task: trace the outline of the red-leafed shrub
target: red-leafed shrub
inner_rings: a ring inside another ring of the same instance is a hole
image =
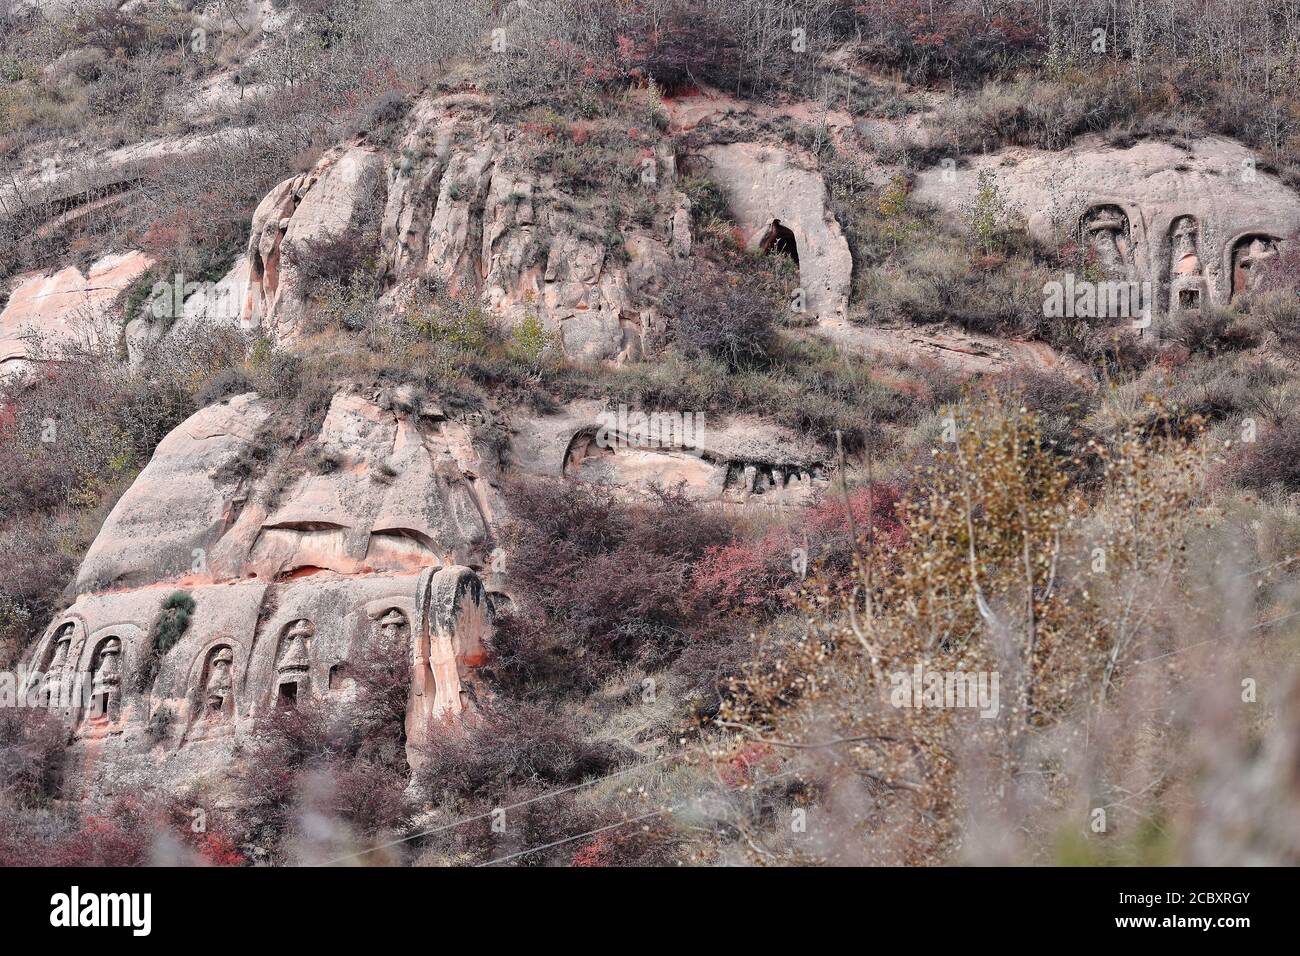
[[[142,866],[162,862],[207,866],[240,866],[246,861],[227,831],[206,825],[196,830],[191,806],[147,792],[120,797],[69,819],[62,811],[29,809],[0,811],[0,866]]]
[[[730,24],[703,5],[682,2],[669,9],[666,17],[643,23],[627,23],[618,35],[616,61],[631,77],[648,77],[670,90],[693,86],[700,81],[734,86],[745,51]]]
[[[58,795],[61,781],[63,760],[67,734],[61,722],[44,710],[21,707],[0,707],[0,780],[7,800],[19,806],[40,804]]]
[[[577,867],[598,867],[666,865],[672,862],[671,850],[674,840],[665,822],[659,818],[652,818],[644,823],[625,825],[599,833],[574,853],[568,864]]]
[[[693,599],[706,615],[744,611],[773,613],[787,604],[801,582],[800,570],[843,579],[852,571],[855,548],[851,526],[857,532],[859,549],[865,553],[868,536],[874,541],[877,553],[887,555],[898,550],[906,539],[906,531],[896,511],[900,491],[893,485],[878,483],[849,492],[848,507],[840,495],[832,495],[797,520],[770,530],[756,540],[735,542],[709,549],[700,560],[693,575]]]
[[[158,822],[154,807],[134,797],[120,798],[106,808],[87,815],[80,828],[65,835],[51,849],[51,864],[59,866],[139,866],[147,864],[158,833]]]
[[[737,751],[730,759],[719,765],[719,774],[724,783],[732,787],[740,787],[752,782],[754,768],[761,768],[770,773],[775,773],[781,764],[771,746],[764,744],[751,744]]]
[[[730,526],[722,515],[694,504],[680,491],[663,492],[640,504],[624,500],[610,487],[573,481],[559,482],[533,481],[514,484],[509,490],[512,519],[506,531],[511,553],[510,575],[526,604],[543,613],[551,625],[568,633],[589,656],[588,664],[596,675],[623,660],[660,660],[681,646],[692,612],[688,593],[692,566],[707,549],[730,538]]]
[[[226,834],[209,832],[197,835],[193,845],[200,859],[206,864],[212,866],[230,867],[243,865],[246,861],[244,857],[237,849],[232,838]]]

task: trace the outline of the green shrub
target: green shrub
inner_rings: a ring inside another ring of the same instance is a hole
[[[1193,353],[1213,354],[1222,351],[1233,351],[1249,348],[1257,344],[1257,339],[1250,325],[1240,314],[1227,310],[1210,306],[1198,311],[1185,311],[1175,316],[1167,336]]]
[[[188,630],[196,603],[187,591],[174,591],[165,598],[151,627],[146,651],[137,675],[137,691],[147,693],[152,686],[162,660]]]
[[[525,367],[534,376],[540,375],[548,365],[554,364],[562,353],[562,347],[559,334],[547,330],[542,319],[531,311],[512,331],[506,346],[508,356]]]

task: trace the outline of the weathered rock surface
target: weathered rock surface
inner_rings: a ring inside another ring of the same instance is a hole
[[[1124,150],[1085,142],[1057,153],[1014,147],[970,160],[970,167],[951,176],[938,169],[919,174],[915,196],[955,214],[973,200],[980,170],[993,170],[999,192],[1011,207],[1024,216],[1031,234],[1046,242],[1078,242],[1090,249],[1107,279],[1152,283],[1155,312],[1200,308],[1202,303],[1225,305],[1252,286],[1251,271],[1300,229],[1300,197],[1273,175],[1259,168],[1256,154],[1240,144],[1220,137],[1203,137],[1184,147],[1148,139]]]
[[[119,295],[150,268],[152,261],[141,252],[132,252],[101,257],[84,273],[72,266],[48,276],[29,276],[19,280],[0,315],[0,376],[29,366],[31,338],[38,339],[47,355],[56,356],[62,346],[77,342],[89,343],[101,336],[117,336],[117,330],[110,320],[109,311]]]
[[[825,185],[818,171],[798,167],[787,153],[771,145],[755,143],[733,143],[706,147],[702,152],[709,174],[723,189],[734,217],[746,232],[748,245],[756,250],[771,245],[780,229],[790,230],[796,247],[801,287],[805,294],[807,313],[821,319],[847,313],[853,265],[850,249],[830,208]]]
[[[809,330],[808,334],[828,340],[853,353],[881,355],[894,362],[913,364],[933,363],[966,374],[1002,373],[1016,368],[1059,373],[1079,380],[1087,376],[1087,369],[1078,360],[1057,351],[1045,342],[1012,340],[974,333],[950,326],[865,326],[842,319],[831,319]]]
[[[722,506],[804,506],[829,487],[830,471],[818,445],[761,419],[740,417],[719,421],[692,413],[642,413],[624,408],[609,409],[599,402],[576,402],[557,415],[535,417],[520,426],[512,446],[511,461],[523,473],[552,477],[567,476],[606,482],[630,494],[642,493],[657,485],[665,489],[681,488],[692,499]]]
[[[259,432],[271,413],[252,395],[240,396],[198,412],[166,437],[143,472],[111,512],[84,561],[76,583],[79,593],[166,583],[191,584],[252,578],[272,579],[324,570],[345,574],[389,573],[445,564],[483,565],[500,504],[472,445],[468,425],[395,409],[391,395],[342,392],[335,397],[318,432],[290,449],[267,449]],[[259,454],[265,459],[264,474],[249,470]]]
[[[55,622],[29,656],[23,692],[39,695],[69,726],[76,771],[70,781],[70,796],[112,796],[146,782],[190,785],[206,779],[220,804],[223,776],[249,744],[258,718],[277,708],[294,708],[312,699],[327,707],[344,702],[356,692],[351,670],[383,638],[383,648],[408,647],[412,672],[407,711],[408,759],[418,766],[422,742],[475,705],[474,669],[485,661],[484,642],[492,629],[493,609],[474,570],[460,566],[435,566],[414,574],[322,577],[284,582],[245,581],[188,588],[194,607],[186,633],[163,657],[154,679],[141,688],[140,674],[150,650],[150,628],[170,590],[159,588],[83,596]]]
[[[260,715],[309,700],[344,700],[353,690],[348,668],[383,634],[410,648],[411,684],[406,730],[413,764],[435,721],[461,714],[473,705],[473,669],[483,663],[493,619],[492,601],[475,569],[486,566],[500,504],[473,447],[467,427],[402,394],[343,392],[336,395],[318,431],[278,448],[265,445],[275,413],[251,394],[203,409],[170,434],[107,520],[79,571],[76,602],[57,618],[26,658],[27,686],[55,698],[85,761],[78,780],[105,793],[130,787],[129,767],[186,780],[227,767]],[[145,687],[139,677],[149,654],[150,632],[165,599],[180,590],[196,605],[188,628]],[[111,752],[113,780],[98,776],[97,757]]]
[[[326,154],[310,172],[285,181],[268,194],[254,215],[246,260],[248,282],[241,322],[279,338],[293,338],[300,330],[306,295],[301,268],[315,244],[348,236],[357,237],[378,226],[378,258],[384,265],[388,307],[400,311],[415,281],[432,279],[454,295],[471,295],[511,325],[534,314],[556,335],[570,357],[614,361],[634,360],[644,355],[646,335],[655,328],[654,294],[659,278],[673,259],[690,253],[689,200],[674,188],[676,169],[670,153],[647,155],[647,192],[658,196],[664,212],[648,226],[622,230],[616,239],[598,225],[614,196],[580,200],[557,188],[555,175],[528,168],[518,131],[485,118],[486,99],[469,93],[421,100],[410,113],[407,132],[391,155],[363,147],[343,147]]]
[[[247,253],[248,276],[244,311],[241,317],[244,323],[279,337],[292,337],[299,329],[305,304],[304,268],[325,244],[355,234],[378,200],[382,200],[381,157],[376,151],[361,147],[342,148],[322,158],[311,171],[283,182],[264,198],[254,213]]]

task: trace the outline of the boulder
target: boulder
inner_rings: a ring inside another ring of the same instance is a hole
[[[152,267],[153,261],[141,252],[134,251],[100,257],[85,274],[75,267],[69,267],[47,276],[31,275],[19,279],[0,314],[0,375],[23,370],[31,366],[30,346],[38,342],[44,357],[56,359],[62,347],[73,344],[115,344],[119,331],[111,311],[119,296]]]

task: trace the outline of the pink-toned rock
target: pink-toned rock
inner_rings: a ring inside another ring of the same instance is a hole
[[[53,707],[73,737],[69,793],[104,796],[133,790],[136,773],[178,787],[210,774],[218,784],[255,737],[258,717],[309,701],[340,708],[355,694],[354,670],[379,643],[410,665],[410,687],[406,721],[409,762],[418,765],[430,734],[446,732],[485,695],[474,673],[485,662],[495,615],[492,596],[478,573],[488,567],[500,508],[488,464],[478,459],[467,424],[448,420],[441,410],[406,390],[339,391],[318,430],[289,441],[270,439],[264,429],[281,412],[249,393],[203,409],[172,431],[105,522],[78,573],[76,602],[57,617],[23,661],[23,687],[40,693],[67,692]],[[166,600],[180,590],[195,603],[186,631],[153,672],[147,671],[152,628]]]
[[[604,223],[627,197],[611,194],[577,199],[562,192],[554,175],[531,169],[517,129],[490,120],[487,99],[470,93],[423,98],[412,106],[405,135],[390,154],[358,146],[341,147],[326,154],[311,171],[280,183],[263,200],[254,214],[247,252],[248,281],[242,320],[275,338],[292,338],[299,332],[305,304],[301,271],[314,243],[376,226],[386,289],[380,306],[398,313],[407,307],[414,284],[430,279],[449,293],[478,302],[511,327],[536,316],[570,357],[596,361],[633,361],[646,354],[648,336],[657,326],[655,302],[660,280],[671,263],[690,254],[690,200],[676,188],[676,159],[666,147],[643,156],[636,170],[645,199],[659,210],[653,222],[626,226],[616,234]]]
[[[257,450],[259,431],[272,412],[253,395],[239,396],[196,413],[161,441],[151,461],[110,514],[82,564],[76,587],[82,593],[155,584],[204,583],[252,578],[277,580],[324,570],[342,574],[396,573],[449,564],[485,565],[500,505],[486,466],[474,451],[468,426],[415,411],[398,411],[391,396],[342,392],[334,400],[318,433],[290,446]],[[265,471],[250,474],[246,464],[256,454],[266,457]]]
[[[84,596],[58,616],[24,660],[20,688],[65,723],[71,739],[65,784],[68,797],[103,798],[133,791],[142,781],[183,790],[203,778],[219,806],[230,800],[227,774],[256,741],[259,717],[314,702],[328,709],[342,707],[356,695],[355,670],[380,645],[407,662],[410,669],[406,722],[409,764],[419,767],[430,734],[450,732],[487,693],[477,680],[494,623],[494,610],[478,575],[468,567],[437,567],[410,574],[353,577],[326,572],[277,584],[249,581],[191,586],[183,592],[194,605],[184,634],[161,658],[152,676],[144,669],[150,654],[151,628],[173,588],[156,587]]]
[[[687,411],[642,413],[634,408],[608,409],[600,402],[578,401],[559,414],[533,417],[519,430],[512,448],[513,465],[524,473],[607,482],[630,496],[645,494],[655,485],[667,489],[680,488],[687,496],[701,503],[726,507],[803,507],[829,488],[830,473],[823,450],[813,442],[771,423],[748,416],[717,418]]]
[[[254,213],[247,251],[248,273],[245,303],[241,318],[246,327],[261,328],[265,333],[280,338],[293,337],[299,330],[306,298],[302,265],[311,255],[315,245],[343,238],[361,227],[359,219],[367,213],[376,197],[382,204],[381,157],[374,151],[360,146],[334,150],[324,156],[311,171],[281,182],[264,198]]]
[[[980,173],[991,172],[1001,200],[1024,217],[1029,233],[1044,243],[1088,245],[1107,279],[1144,283],[1155,315],[1198,310],[1207,305],[1225,306],[1238,294],[1252,288],[1251,267],[1276,254],[1300,228],[1300,195],[1267,170],[1256,154],[1240,143],[1218,136],[1205,136],[1181,146],[1149,138],[1126,148],[1115,148],[1091,137],[1058,152],[1016,147],[969,159],[969,168],[927,170],[918,175],[914,196],[959,220],[979,189]]]
[[[1056,372],[1078,380],[1087,377],[1087,369],[1078,360],[1057,351],[1045,343],[1016,341],[967,332],[952,326],[867,326],[837,319],[825,322],[807,333],[828,340],[849,351],[860,354],[879,354],[893,361],[908,363],[932,362],[963,373],[977,374],[1005,372],[1020,368],[1043,372]]]
[[[779,236],[787,236],[794,242],[806,312],[820,319],[843,315],[847,312],[853,265],[851,252],[840,227],[829,207],[827,190],[819,172],[799,167],[791,156],[777,147],[759,143],[733,143],[708,147],[702,151],[708,174],[722,188],[734,219],[744,228],[750,248],[767,250]]]
[[[117,297],[152,266],[152,260],[138,251],[102,257],[84,274],[74,266],[47,276],[29,276],[19,280],[0,315],[0,375],[30,367],[30,347],[39,342],[41,358],[57,358],[60,348],[75,342],[89,343],[118,333],[109,313]]]

